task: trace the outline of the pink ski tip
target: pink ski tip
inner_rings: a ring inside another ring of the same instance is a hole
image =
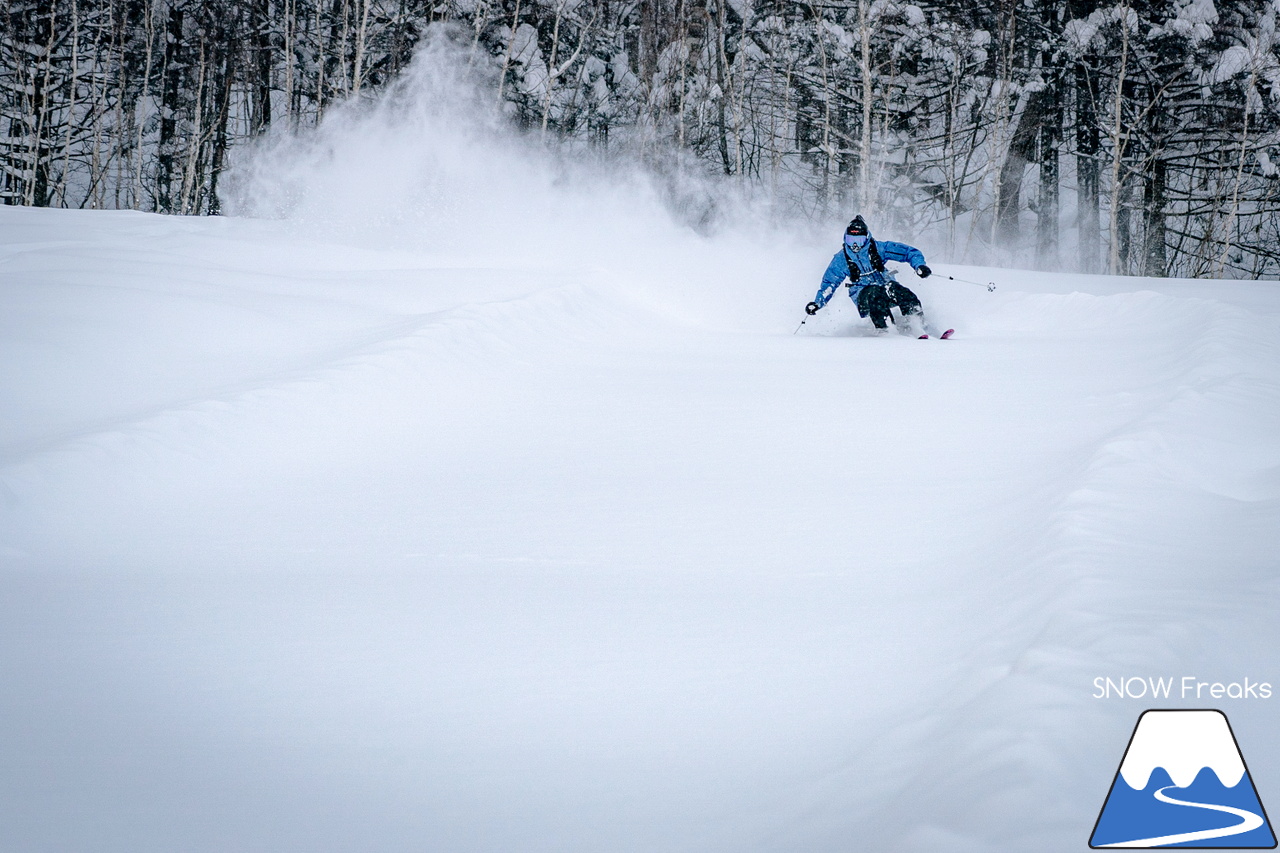
[[[949,329],[941,334],[940,338],[945,340],[951,338],[955,331],[954,329]]]
[[[922,334],[917,338],[922,340],[926,339],[929,339],[929,335],[926,333],[927,334]]]

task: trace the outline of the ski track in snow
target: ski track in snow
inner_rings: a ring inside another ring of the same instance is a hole
[[[426,336],[437,327],[473,325],[487,313],[498,313],[506,303],[485,303],[477,305],[466,305],[394,323],[354,342],[319,354],[277,373],[255,377],[226,386],[209,389],[197,397],[167,402],[155,407],[132,411],[119,418],[79,425],[66,432],[0,447],[0,465],[16,465],[32,454],[55,451],[69,444],[91,441],[95,438],[132,431],[147,432],[157,418],[193,411],[206,404],[234,405],[238,401],[248,401],[255,396],[296,385],[325,381],[338,372],[376,365],[378,359],[404,349],[410,340]],[[517,298],[510,301],[555,299],[555,291],[547,290]],[[439,354],[446,357],[463,335],[445,333],[450,346]],[[581,295],[582,288],[561,288]],[[549,329],[544,331],[551,333],[563,330]]]
[[[1140,703],[1092,701],[1092,678],[1120,674],[1274,678],[1280,499],[1280,292],[1273,283],[1205,283],[977,271],[965,277],[1000,280],[999,293],[929,281],[917,286],[936,322],[960,329],[953,342],[861,337],[846,298],[791,336],[812,282],[744,284],[729,319],[715,314],[716,299],[656,281],[613,284],[594,270],[496,270],[463,261],[311,244],[264,223],[3,209],[5,423],[0,446],[0,552],[7,580],[0,601],[1,845],[7,850],[783,850],[1008,851],[1083,847]],[[1229,707],[1265,799],[1280,762],[1265,703]]]

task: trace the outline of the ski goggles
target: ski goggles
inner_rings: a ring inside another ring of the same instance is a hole
[[[854,248],[860,250],[865,247],[870,239],[868,235],[858,235],[846,234],[844,240],[846,245]]]

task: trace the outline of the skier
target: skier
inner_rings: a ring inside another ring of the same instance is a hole
[[[827,268],[814,301],[806,305],[806,313],[813,315],[827,304],[837,287],[848,278],[849,294],[862,318],[870,317],[876,329],[887,329],[887,320],[893,320],[890,308],[899,306],[908,330],[925,337],[921,304],[916,294],[896,281],[891,271],[886,273],[885,260],[909,263],[922,279],[932,274],[922,253],[914,247],[901,243],[873,239],[861,215],[856,215],[846,229],[843,248],[836,252]]]

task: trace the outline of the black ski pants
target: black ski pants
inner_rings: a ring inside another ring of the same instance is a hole
[[[890,309],[895,306],[899,307],[904,316],[922,313],[921,303],[916,295],[908,288],[895,282],[887,286],[878,284],[864,286],[856,296],[856,305],[860,316],[864,318],[869,316],[876,328],[887,328],[887,320],[892,319]]]

